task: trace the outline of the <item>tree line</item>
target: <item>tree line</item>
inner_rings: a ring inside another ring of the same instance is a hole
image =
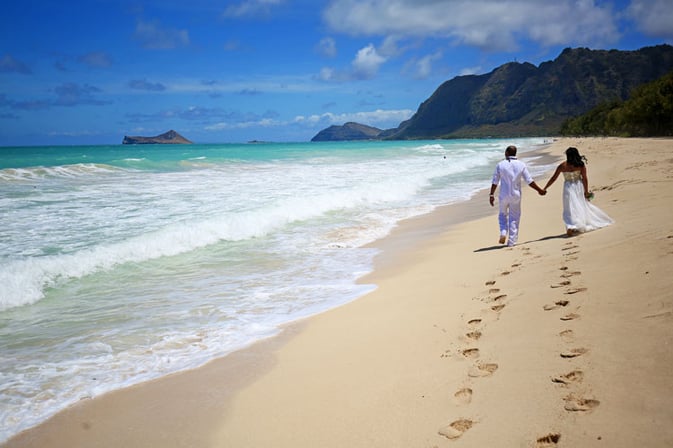
[[[566,136],[609,136],[632,137],[673,136],[673,71],[658,79],[635,88],[627,100],[614,100],[602,103],[583,115],[566,120],[562,126],[560,133]]]

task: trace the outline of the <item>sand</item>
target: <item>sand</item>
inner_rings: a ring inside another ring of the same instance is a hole
[[[446,207],[430,215],[406,222],[381,244],[383,253],[375,271],[362,281],[379,285],[377,290],[360,299],[287,328],[284,334],[204,367],[84,401],[6,443],[7,447],[272,447],[276,448],[331,447],[660,447],[673,445],[673,139],[587,139],[558,139],[544,151],[560,159],[566,147],[577,146],[588,158],[589,184],[596,194],[594,203],[616,220],[612,226],[567,239],[561,217],[561,182],[554,184],[545,198],[526,188],[519,244],[513,249],[498,245],[497,210],[488,206],[486,191],[460,207]],[[550,176],[535,179],[542,186]]]

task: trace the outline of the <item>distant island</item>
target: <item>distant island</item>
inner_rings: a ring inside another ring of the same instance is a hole
[[[314,142],[321,141],[334,141],[357,140],[369,140],[378,139],[383,130],[377,128],[353,122],[349,122],[341,126],[333,125],[319,132],[319,133],[310,140]]]
[[[192,142],[173,130],[167,132],[154,137],[132,136],[124,136],[122,144],[192,144]]]

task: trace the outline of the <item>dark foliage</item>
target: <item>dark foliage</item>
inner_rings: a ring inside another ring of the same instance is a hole
[[[673,70],[666,75],[654,81],[635,88],[629,99],[625,101],[615,101],[601,104],[583,115],[566,121],[561,129],[561,135],[599,135],[622,136],[673,136]]]

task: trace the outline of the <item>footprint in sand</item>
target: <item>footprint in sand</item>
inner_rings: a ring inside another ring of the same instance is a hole
[[[481,324],[482,320],[481,318],[476,318],[468,321],[467,323],[469,326],[474,328],[480,324]]]
[[[577,293],[587,291],[587,288],[583,287],[579,288],[571,288],[564,292],[564,294],[572,295]]]
[[[562,251],[565,251],[575,249],[579,247],[580,246],[574,245],[569,245],[566,247],[562,248]]]
[[[495,305],[491,307],[491,311],[492,310],[496,312],[499,312],[503,310],[505,306],[505,304],[498,304],[500,305]]]
[[[494,280],[489,280],[491,281],[487,281],[485,284],[486,286],[490,286],[495,284],[497,282]]]
[[[504,276],[508,275],[511,273],[508,271],[504,271],[499,275]]]
[[[559,268],[559,270],[564,271],[568,270],[569,268],[567,266],[563,266]]]
[[[561,275],[561,278],[570,278],[574,276],[582,274],[581,273],[581,271],[573,271],[571,272],[567,272]]]
[[[490,294],[497,293],[501,290],[498,288],[492,288],[488,290]]]
[[[574,313],[570,313],[560,317],[561,320],[566,321],[578,319],[581,316],[578,314]]]
[[[564,307],[568,305],[570,301],[564,300],[560,300],[552,304],[548,304],[543,306],[543,309],[547,311],[556,309],[560,307]]]
[[[570,252],[566,252],[564,255],[567,257],[571,257],[571,256],[579,254],[579,251],[574,251]]]
[[[521,264],[519,263],[515,263],[510,266],[513,268],[515,268],[521,266]]]
[[[472,420],[464,419],[460,419],[451,423],[447,426],[439,430],[439,434],[451,440],[456,439],[462,436],[464,432],[468,430],[472,427],[474,423]]]
[[[470,403],[472,399],[473,391],[471,388],[466,388],[461,389],[454,393],[454,401],[458,404],[465,405]]]
[[[555,433],[550,433],[542,437],[538,438],[535,447],[538,448],[549,448],[557,446],[558,443],[561,437],[561,434]]]
[[[479,349],[477,348],[471,348],[463,350],[462,349],[461,353],[464,357],[474,359],[479,357]]]
[[[466,333],[466,335],[465,335],[468,339],[475,340],[475,341],[480,339],[482,335],[482,332],[478,330],[477,330]]]
[[[552,382],[561,384],[566,385],[573,383],[577,383],[582,382],[584,377],[584,373],[580,370],[575,370],[566,374],[555,377],[552,378]]]
[[[568,411],[575,412],[579,411],[583,412],[590,411],[597,407],[600,403],[600,401],[593,399],[588,399],[580,397],[575,396],[571,394],[565,398],[565,402],[564,409]]]
[[[479,364],[471,368],[468,373],[468,376],[473,377],[484,377],[491,376],[498,368],[498,364],[494,363],[485,363],[483,364]]]
[[[670,319],[673,315],[673,311],[664,311],[659,313],[643,316],[643,319]]]
[[[557,284],[551,285],[549,286],[552,288],[558,288],[570,285],[571,283],[568,279]]]
[[[505,294],[501,294],[495,297],[487,297],[483,298],[475,297],[475,299],[488,303],[501,300],[507,297],[507,295]]]
[[[575,339],[573,330],[569,329],[560,332],[559,335],[565,342],[571,342]]]
[[[563,358],[574,358],[582,355],[587,353],[589,349],[583,348],[575,348],[561,353],[560,356]]]

